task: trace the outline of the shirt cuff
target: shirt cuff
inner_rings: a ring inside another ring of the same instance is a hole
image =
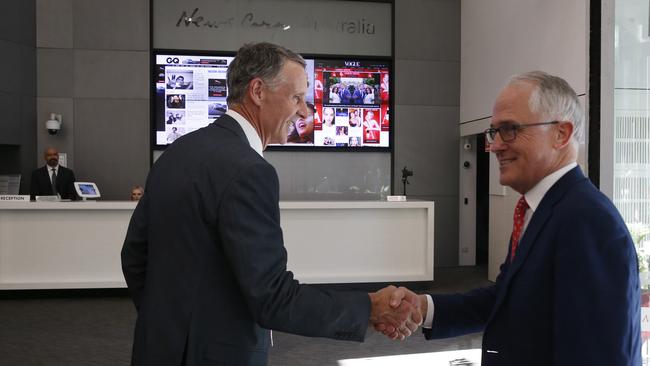
[[[428,303],[427,308],[427,313],[422,326],[424,328],[431,329],[432,327],[433,318],[434,312],[434,304],[431,296],[427,294],[426,293],[427,303]]]

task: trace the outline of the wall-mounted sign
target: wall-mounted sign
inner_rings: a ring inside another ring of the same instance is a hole
[[[179,49],[235,51],[244,43],[266,41],[280,44],[300,53],[354,55],[391,56],[391,4],[378,2],[291,0],[253,0],[249,1],[223,0],[193,0],[187,1],[153,0],[154,49]]]
[[[30,202],[30,196],[28,195],[0,195],[0,202]]]

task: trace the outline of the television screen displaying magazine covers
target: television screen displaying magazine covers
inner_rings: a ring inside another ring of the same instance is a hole
[[[269,145],[270,150],[316,149],[321,150],[386,150],[390,148],[392,131],[390,113],[391,100],[390,83],[391,64],[389,60],[348,58],[305,57],[309,86],[306,98],[309,115],[289,123],[287,129],[287,143],[283,145]],[[228,93],[226,73],[233,56],[193,54],[161,53],[154,55],[155,60],[153,81],[154,95],[153,109],[152,138],[156,148],[163,148],[182,136],[206,126],[228,111],[226,100]]]

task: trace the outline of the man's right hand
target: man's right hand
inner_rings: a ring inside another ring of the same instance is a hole
[[[374,328],[392,339],[404,339],[409,336],[416,330],[423,320],[423,315],[420,310],[421,306],[418,296],[407,289],[402,287],[389,286],[374,293],[369,294],[371,301],[371,312],[370,321]]]
[[[426,317],[428,309],[428,303],[425,295],[418,295],[404,287],[396,288],[393,287],[390,300],[390,306],[397,310],[406,303],[410,304],[413,308],[412,315],[405,323],[406,327],[410,332],[405,332],[403,328],[397,328],[391,324],[382,322],[373,322],[374,329],[392,339],[403,339],[409,336],[412,331],[413,333]]]

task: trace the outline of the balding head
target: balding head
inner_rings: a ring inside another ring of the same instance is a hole
[[[57,166],[59,161],[59,154],[57,149],[52,147],[49,147],[44,150],[44,158],[48,166],[53,167]]]

